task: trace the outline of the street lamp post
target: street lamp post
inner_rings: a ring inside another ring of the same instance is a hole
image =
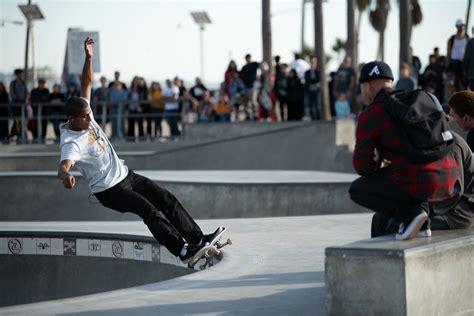
[[[205,29],[205,25],[211,23],[211,21],[207,13],[203,11],[198,11],[200,12],[191,12],[191,15],[195,23],[199,25],[200,31],[200,76],[202,81],[204,78],[204,51],[203,36],[203,32]]]
[[[41,20],[45,18],[37,5],[31,4],[31,0],[28,0],[28,5],[19,5],[20,9],[27,20],[27,34],[26,38],[25,61],[25,82],[28,83],[28,57],[29,51],[30,33],[33,33],[33,20]],[[32,36],[32,49],[34,54],[34,36]],[[35,66],[34,58],[33,54],[33,66]],[[33,77],[35,73],[35,69],[33,68]]]

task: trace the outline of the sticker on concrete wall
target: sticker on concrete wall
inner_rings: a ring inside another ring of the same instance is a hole
[[[37,238],[36,243],[36,253],[39,255],[50,255],[51,253],[51,242],[50,238]]]
[[[144,260],[144,243],[142,242],[133,242],[133,246],[134,258],[138,260]]]
[[[63,245],[64,256],[65,255],[70,255],[75,256],[77,253],[77,243],[75,238],[64,238]]]
[[[101,255],[101,241],[99,240],[89,240],[89,245],[88,247],[90,256],[96,256],[100,257]]]
[[[8,248],[10,253],[13,254],[22,254],[22,248],[23,250],[22,242],[20,238],[13,238],[8,240]]]
[[[160,262],[160,246],[155,244],[152,244],[152,261],[155,262]]]
[[[112,244],[112,253],[115,258],[122,258],[124,254],[124,249],[123,242],[119,241],[114,241]]]

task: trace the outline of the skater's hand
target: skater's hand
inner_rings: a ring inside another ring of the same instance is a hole
[[[86,56],[88,58],[92,58],[93,54],[93,49],[92,44],[94,44],[93,38],[87,37],[84,43],[84,47]]]
[[[63,181],[63,183],[64,187],[68,189],[72,189],[74,187],[75,183],[75,178],[71,173],[70,175],[66,177]]]

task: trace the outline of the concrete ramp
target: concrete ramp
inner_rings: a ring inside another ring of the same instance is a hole
[[[366,210],[352,202],[347,194],[350,184],[357,176],[353,174],[305,171],[208,171],[136,171],[153,180],[174,194],[189,211],[194,218],[204,219],[211,218],[245,218],[349,213],[365,212]],[[66,190],[54,172],[2,172],[0,176],[0,199],[3,203],[0,221],[79,221],[102,220],[140,220],[136,215],[117,212],[103,207],[91,193],[82,177],[78,177],[75,188],[71,190]]]

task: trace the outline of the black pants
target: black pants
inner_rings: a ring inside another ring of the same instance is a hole
[[[404,191],[396,186],[389,177],[389,169],[383,169],[373,174],[360,177],[352,183],[349,191],[351,198],[356,203],[374,211],[384,218],[393,218],[395,222],[401,223],[412,217],[421,210],[425,210],[429,213],[428,203],[414,198]]]
[[[173,255],[178,256],[185,243],[195,244],[199,243],[203,235],[202,231],[196,223],[176,198],[168,191],[160,187],[155,183],[146,177],[136,174],[130,170],[127,177],[122,181],[113,187],[102,192],[96,193],[95,195],[102,205],[117,211],[124,212],[131,212],[140,216],[158,242],[167,248]]]

